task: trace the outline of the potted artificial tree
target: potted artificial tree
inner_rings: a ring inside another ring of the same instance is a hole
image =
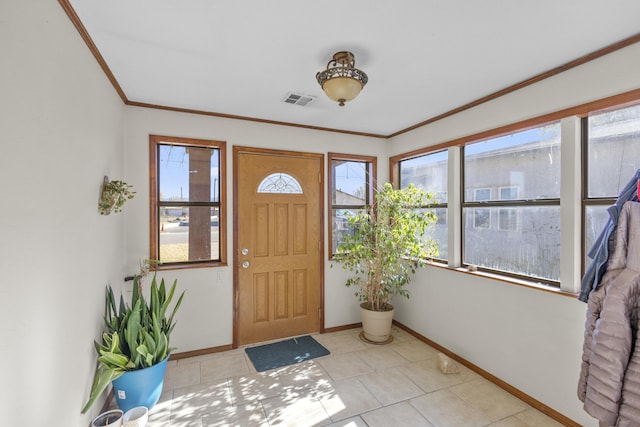
[[[175,292],[177,279],[167,291],[163,278],[158,286],[154,275],[151,285],[149,303],[145,300],[142,290],[142,279],[149,271],[149,260],[142,264],[141,274],[134,276],[131,304],[127,304],[121,294],[118,308],[112,288],[108,286],[106,292],[106,314],[104,318],[105,328],[101,343],[94,342],[99,362],[88,401],[82,410],[84,414],[108,386],[112,382],[118,407],[125,412],[134,407],[144,406],[150,409],[157,403],[161,393],[167,361],[172,350],[169,346],[170,335],[175,326],[174,317],[182,302],[184,291],[170,311],[170,306]]]
[[[375,195],[375,206],[371,213],[363,211],[348,218],[348,222],[352,232],[345,234],[335,256],[336,261],[342,264],[343,268],[351,272],[352,276],[347,281],[345,286],[357,286],[356,295],[361,302],[361,311],[363,327],[362,340],[374,343],[386,343],[392,340],[390,332],[394,309],[391,303],[394,296],[409,297],[409,293],[405,287],[417,269],[425,264],[427,259],[438,255],[437,242],[425,235],[426,230],[435,223],[437,218],[432,210],[424,207],[435,204],[434,196],[412,185],[403,189],[394,189],[390,183],[386,183]]]

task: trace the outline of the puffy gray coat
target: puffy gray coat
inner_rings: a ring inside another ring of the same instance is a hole
[[[640,303],[640,202],[627,202],[623,207],[616,229],[610,240],[610,253],[607,269],[598,288],[589,295],[581,371],[578,387],[578,396],[584,403],[585,411],[599,420],[601,426],[618,426],[623,427],[640,426],[640,343],[637,339],[638,334]]]

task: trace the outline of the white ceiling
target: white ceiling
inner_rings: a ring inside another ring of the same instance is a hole
[[[311,2],[300,0],[63,0],[70,3],[129,101],[258,119],[373,134],[389,135],[520,82],[639,33],[640,0],[363,0]],[[358,98],[341,108],[325,96],[315,79],[316,73],[325,68],[333,53],[347,49],[355,54],[356,66],[366,72],[370,79]],[[318,97],[306,107],[283,103],[289,91]]]

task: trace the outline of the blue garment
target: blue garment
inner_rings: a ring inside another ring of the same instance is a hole
[[[581,282],[581,291],[578,299],[587,303],[590,292],[598,288],[601,279],[606,270],[609,256],[609,239],[615,229],[620,213],[625,202],[630,201],[638,201],[637,190],[640,177],[640,169],[638,169],[633,177],[625,186],[620,193],[614,205],[610,206],[607,210],[609,214],[609,219],[599,236],[588,253],[588,255],[592,260]]]

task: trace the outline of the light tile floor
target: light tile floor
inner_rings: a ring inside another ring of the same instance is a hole
[[[272,426],[408,427],[413,426],[473,427],[478,426],[507,427],[540,427],[561,425],[463,366],[457,374],[442,374],[436,367],[437,351],[394,326],[392,344],[381,346],[365,344],[358,337],[360,329],[313,336],[330,351],[330,355],[294,365],[258,374],[242,348],[220,353],[169,362],[161,401],[151,410],[148,427]]]

